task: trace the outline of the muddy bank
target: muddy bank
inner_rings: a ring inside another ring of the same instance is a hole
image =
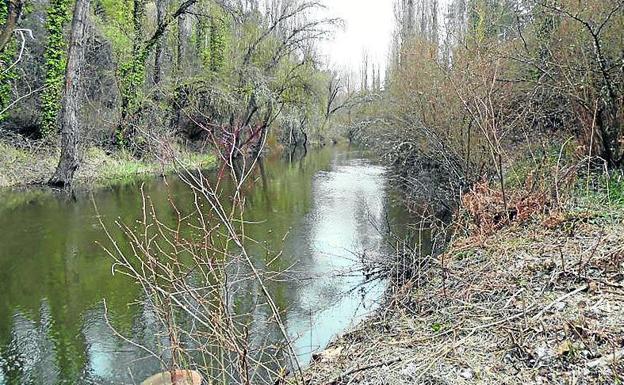
[[[421,272],[413,282],[395,290],[383,311],[333,342],[324,353],[319,355],[305,373],[309,384],[615,384],[624,380],[624,213],[621,206],[609,207],[599,204],[589,204],[554,215],[542,215],[487,236],[455,238],[445,253],[431,261],[431,268]]]

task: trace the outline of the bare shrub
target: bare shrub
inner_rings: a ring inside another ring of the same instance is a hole
[[[161,326],[161,336],[166,342],[159,351],[145,350],[160,360],[163,370],[174,371],[195,369],[207,377],[234,384],[274,384],[293,370],[298,372],[299,366],[281,317],[282,313],[273,300],[264,282],[267,278],[257,268],[246,250],[247,239],[245,233],[244,209],[245,203],[245,182],[257,159],[246,159],[236,172],[230,162],[224,162],[214,178],[207,177],[199,171],[187,170],[180,164],[179,178],[188,185],[192,204],[183,207],[170,195],[169,202],[176,219],[172,221],[162,220],[146,194],[142,193],[143,215],[135,224],[116,222],[133,252],[124,253],[112,234],[103,224],[110,241],[104,248],[113,259],[115,271],[129,276],[140,284],[145,294],[147,305],[154,309]],[[245,307],[237,304],[240,298],[247,298]],[[225,186],[234,186],[232,191]]]

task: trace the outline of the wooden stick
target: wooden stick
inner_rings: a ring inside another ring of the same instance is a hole
[[[588,289],[588,285],[586,284],[558,298],[547,306],[545,307],[538,313],[533,317],[531,318],[534,320],[541,317],[546,311],[556,304],[564,300],[569,297],[587,289]]]
[[[330,381],[325,383],[325,385],[332,385],[337,383],[343,379],[353,374],[371,369],[384,366],[390,365],[397,362],[399,362],[402,360],[399,356],[398,358],[396,358],[380,362],[364,366],[351,369],[341,374]]]

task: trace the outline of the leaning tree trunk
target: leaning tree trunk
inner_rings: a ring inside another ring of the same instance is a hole
[[[84,62],[87,27],[86,21],[91,0],[76,0],[72,21],[70,43],[66,70],[63,103],[61,114],[61,155],[59,163],[53,176],[49,181],[48,185],[59,187],[67,187],[71,186],[75,172],[78,168],[80,163],[79,154],[80,132],[80,126],[78,118],[79,110],[80,68]]]
[[[17,23],[22,13],[25,1],[26,0],[9,0],[6,4],[7,8],[7,12],[6,19],[1,21],[4,23],[0,30],[0,52],[4,51],[4,48],[8,43],[13,33],[17,26]]]

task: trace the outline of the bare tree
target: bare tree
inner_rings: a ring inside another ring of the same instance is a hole
[[[368,53],[364,52],[362,57],[361,78],[361,90],[365,92],[368,91],[368,87],[369,83],[368,79],[369,67],[369,60]]]

